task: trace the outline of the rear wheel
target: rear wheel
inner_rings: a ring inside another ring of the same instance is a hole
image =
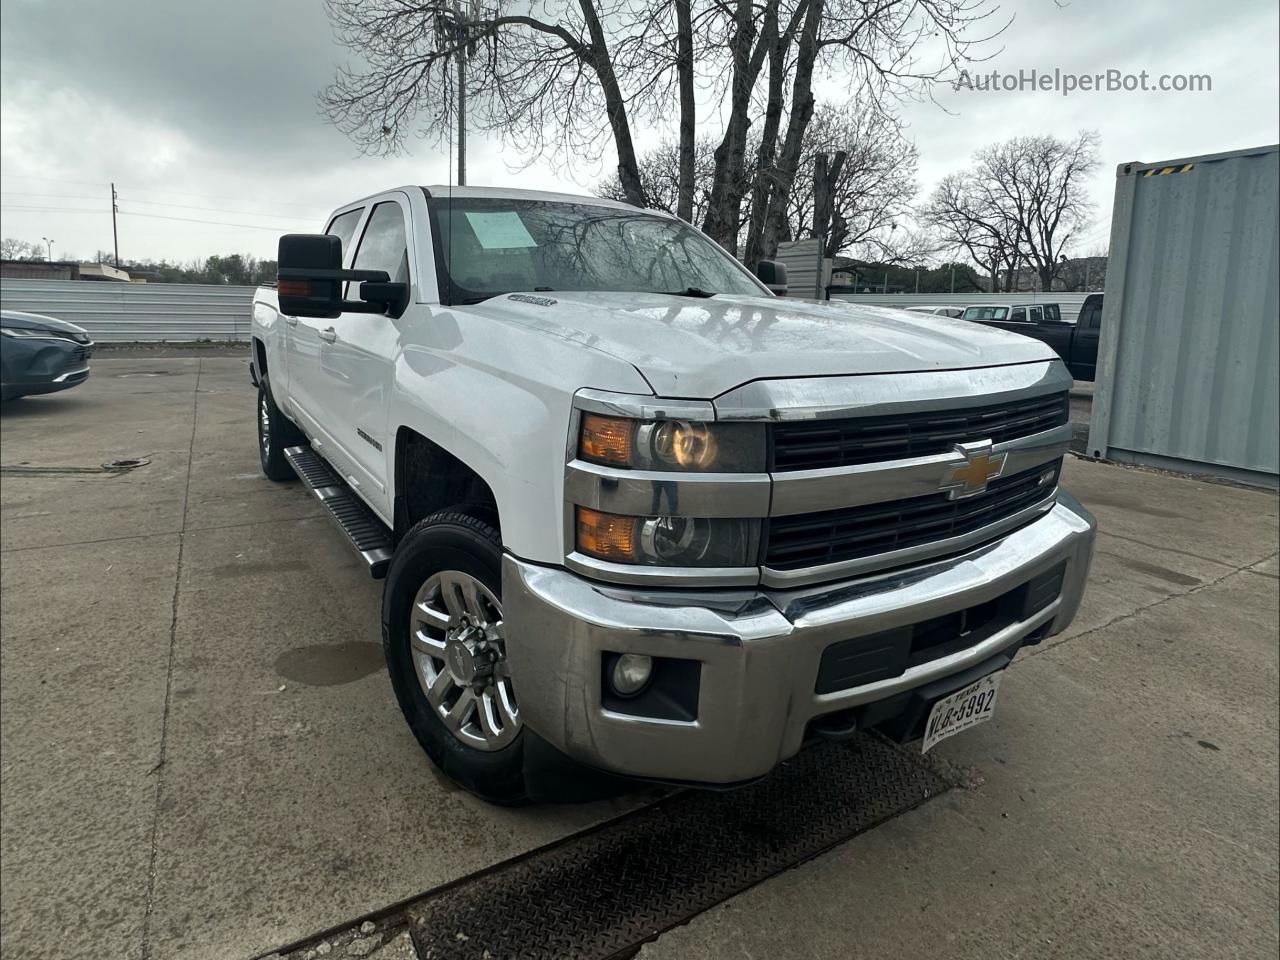
[[[265,476],[273,481],[280,482],[294,479],[296,475],[284,455],[285,448],[307,443],[305,436],[279,409],[272,396],[268,379],[264,374],[259,380],[256,421],[261,468]]]
[[[416,524],[401,541],[387,577],[383,608],[384,645],[391,681],[406,720],[428,756],[449,777],[482,798],[506,805],[526,802],[523,756],[525,733],[506,660],[501,601],[501,540],[493,526],[469,514],[447,510],[433,515]]]

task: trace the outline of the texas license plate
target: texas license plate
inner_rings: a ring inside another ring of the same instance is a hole
[[[997,671],[954,693],[935,702],[930,712],[923,741],[922,752],[926,752],[938,743],[945,739],[991,719],[993,713],[1002,671]]]

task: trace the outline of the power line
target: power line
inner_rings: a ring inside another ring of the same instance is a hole
[[[125,216],[140,217],[184,222],[239,227],[253,229],[269,230],[274,232],[287,231],[294,229],[297,225],[281,226],[272,226],[257,224],[248,224],[220,221],[168,216],[164,215],[140,213],[125,211],[120,211],[120,215]]]
[[[99,208],[58,207],[42,206],[34,206],[0,203],[0,209],[15,210],[24,212],[55,213],[69,212],[74,213],[99,213],[106,212]]]
[[[121,210],[119,215],[156,219],[253,229],[267,230],[275,232],[287,232],[296,228],[297,224],[287,226],[254,224],[180,217],[125,211]],[[0,204],[0,209],[15,210],[23,212],[48,213],[99,213],[106,212],[98,208],[45,207],[23,206],[7,204]]]
[[[42,182],[61,183],[65,183],[98,187],[107,186],[106,182],[89,181],[69,179],[64,179],[15,174],[5,174],[4,179],[17,179],[34,180]]]
[[[244,196],[231,196],[170,190],[137,186],[133,187],[117,182],[118,188],[125,191],[134,191],[146,194],[174,195],[199,198],[207,200],[217,200],[244,201]],[[109,183],[105,181],[90,181],[42,177],[27,175],[4,174],[4,179],[22,179],[53,183],[84,185],[95,187],[108,187]],[[312,210],[311,206],[304,204],[293,204],[277,201],[276,205],[282,207],[291,207],[299,209]],[[181,204],[169,204],[177,207]]]
[[[293,217],[297,214],[280,211],[250,211],[201,206],[160,201],[152,201],[120,197],[124,202],[154,206],[170,207],[220,213],[255,216]],[[0,196],[53,198],[71,200],[96,200],[93,196],[31,193],[4,191]],[[311,211],[317,221],[322,219],[324,214]]]

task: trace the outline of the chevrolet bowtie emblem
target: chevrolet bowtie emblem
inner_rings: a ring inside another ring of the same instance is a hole
[[[949,465],[946,469],[939,489],[948,493],[950,500],[979,494],[987,489],[989,481],[1000,476],[1004,468],[1008,453],[993,454],[991,441],[957,443],[953,450],[963,458],[961,462]]]

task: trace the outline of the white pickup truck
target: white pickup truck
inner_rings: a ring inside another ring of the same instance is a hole
[[[777,299],[786,271],[765,261],[754,275],[693,227],[667,214],[593,198],[506,189],[406,186],[353,202],[334,211],[324,234],[282,237],[277,286],[258,289],[253,307],[251,371],[257,387],[261,467],[272,480],[302,479],[325,504],[385,588],[381,621],[391,682],[408,723],[432,761],[467,790],[501,803],[539,798],[540,771],[593,769],[659,781],[724,786],[759,778],[815,738],[840,738],[868,728],[928,746],[991,715],[1001,671],[1020,648],[1063,630],[1077,612],[1091,560],[1095,521],[1057,482],[1069,439],[1067,371],[1045,344],[992,328],[891,310]]]

